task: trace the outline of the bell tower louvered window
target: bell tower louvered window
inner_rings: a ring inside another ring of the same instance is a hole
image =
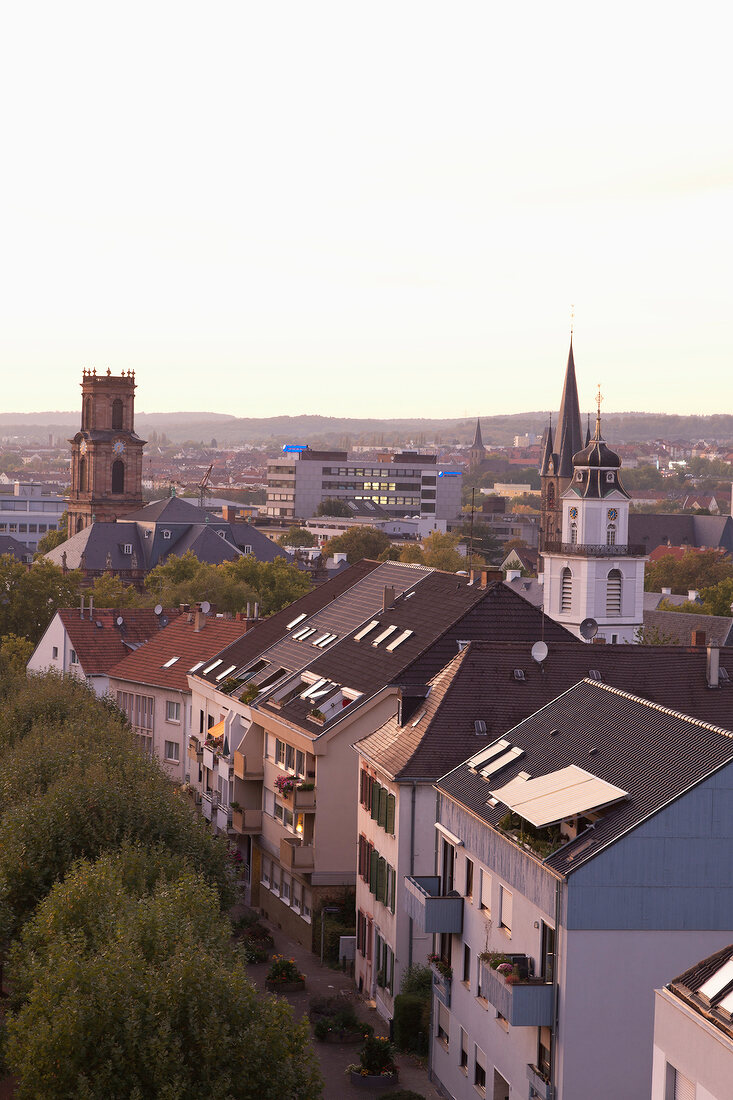
[[[572,599],[572,573],[569,567],[565,567],[562,571],[561,578],[561,586],[560,609],[562,613],[568,613],[571,611]]]
[[[608,616],[621,614],[622,582],[622,574],[618,569],[614,569],[609,572],[607,580],[606,605],[606,612]]]

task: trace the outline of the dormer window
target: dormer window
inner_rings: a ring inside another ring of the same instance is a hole
[[[171,534],[170,530],[163,530],[163,537],[165,540],[169,540],[171,538]]]
[[[611,472],[607,472],[606,475],[606,482],[609,483],[613,483],[614,481],[614,474]]]
[[[126,555],[131,555],[132,553],[133,548],[131,544],[124,544],[123,549],[123,553]]]

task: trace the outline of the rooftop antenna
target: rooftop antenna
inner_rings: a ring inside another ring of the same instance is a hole
[[[469,547],[469,561],[468,559],[469,573],[471,569],[473,561],[473,541],[475,498],[475,486],[472,487],[471,504],[470,524]]]

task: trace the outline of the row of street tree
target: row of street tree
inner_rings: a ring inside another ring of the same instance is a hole
[[[0,680],[0,958],[4,959],[11,999],[0,1034],[0,1062],[16,1078],[18,1100],[103,1100],[200,1100],[272,1100],[284,1096],[308,1100],[321,1094],[321,1082],[305,1023],[296,1023],[286,1003],[257,995],[233,946],[227,912],[234,898],[233,870],[223,840],[213,837],[153,762],[142,756],[121,713],[77,682],[48,676],[30,679],[5,674]]]

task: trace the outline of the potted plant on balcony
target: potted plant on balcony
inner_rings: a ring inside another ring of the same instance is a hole
[[[452,968],[442,958],[439,954],[432,954],[428,956],[428,960],[433,968],[444,981],[449,982],[452,980]]]
[[[288,775],[280,775],[275,778],[274,785],[275,789],[285,798],[289,798],[298,785],[298,781],[294,776]]]
[[[309,720],[317,724],[322,725],[325,723],[325,716],[323,712],[315,706],[308,712],[307,717]]]
[[[246,705],[248,705],[255,700],[259,693],[259,688],[255,685],[251,684],[243,691],[240,697],[240,701]]]
[[[270,992],[297,992],[305,989],[305,975],[300,972],[293,958],[288,959],[281,955],[273,955],[270,968],[266,980],[266,989]]]
[[[395,1060],[395,1050],[388,1038],[366,1035],[361,1051],[359,1064],[350,1064],[346,1070],[352,1085],[358,1088],[374,1091],[392,1089],[398,1080],[398,1070]]]

